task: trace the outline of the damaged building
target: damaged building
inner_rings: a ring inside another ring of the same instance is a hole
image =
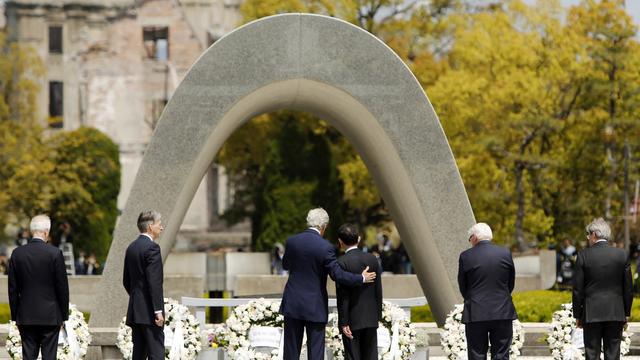
[[[118,208],[123,209],[145,150],[161,112],[183,77],[202,52],[223,35],[238,26],[242,20],[239,11],[240,0],[9,0],[4,2],[5,26],[9,39],[34,48],[43,60],[46,68],[38,99],[39,116],[50,131],[73,130],[81,126],[95,127],[110,136],[119,147],[122,170],[121,190],[118,200]],[[251,236],[246,225],[232,231],[226,227],[219,217],[228,205],[232,194],[222,168],[213,165],[201,183],[182,225],[177,246],[184,249],[203,250],[215,242],[233,246],[246,246]]]

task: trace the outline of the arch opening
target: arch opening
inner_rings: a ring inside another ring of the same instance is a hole
[[[166,229],[159,241],[165,258],[173,246],[177,233],[200,182],[224,142],[243,124],[258,115],[284,109],[306,111],[326,120],[348,139],[362,158],[378,187],[402,238],[437,322],[442,326],[446,314],[459,299],[456,289],[457,255],[466,246],[464,234],[474,220],[454,159],[441,127],[422,89],[401,60],[385,45],[370,34],[345,22],[322,16],[303,14],[288,14],[262,19],[236,30],[210,48],[193,67],[165,109],[141,166],[130,196],[117,228],[106,265],[100,294],[91,318],[91,326],[115,326],[118,318],[113,313],[124,313],[126,297],[120,283],[124,250],[136,234],[135,219],[141,209],[154,208],[163,213]],[[370,70],[381,67],[387,69],[383,75]],[[322,38],[340,39],[327,44]],[[266,42],[264,36],[279,36]],[[363,66],[362,59],[373,59]]]

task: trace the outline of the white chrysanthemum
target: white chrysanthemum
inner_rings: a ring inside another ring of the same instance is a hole
[[[174,332],[178,321],[182,322],[183,330],[183,341],[184,345],[181,349],[181,358],[188,360],[196,358],[202,347],[200,328],[200,324],[190,312],[186,306],[179,304],[176,300],[168,298],[164,298],[165,323],[165,327]],[[124,317],[119,325],[116,344],[123,356],[123,359],[128,360],[132,358],[133,346],[131,328],[126,325],[126,317]],[[165,358],[168,358],[169,352],[165,351]]]
[[[91,337],[88,326],[84,319],[84,315],[77,309],[75,305],[69,304],[69,317],[65,324],[66,331],[73,331],[76,337],[79,348],[78,352],[81,360],[86,355],[88,346],[91,341]],[[5,347],[9,355],[13,359],[22,359],[22,346],[19,332],[15,322],[10,321],[8,335]],[[59,346],[57,352],[57,359],[66,360],[72,358],[72,352],[67,342],[63,346]]]
[[[392,332],[392,326],[396,321],[399,325],[398,339],[400,347],[402,359],[409,359],[416,350],[415,344],[416,340],[416,333],[405,311],[396,305],[385,301],[383,302],[382,321],[378,326],[388,328],[390,335]],[[335,312],[329,315],[329,322],[326,331],[326,344],[332,351],[334,359],[344,359],[344,352],[341,334],[337,323],[338,317]],[[383,353],[379,351],[378,359],[390,359],[391,355],[389,351]]]

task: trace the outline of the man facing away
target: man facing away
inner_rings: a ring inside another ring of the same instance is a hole
[[[132,356],[133,360],[140,360],[148,358],[152,360],[164,360],[164,335],[163,331],[164,319],[163,276],[163,267],[160,247],[155,241],[163,230],[160,213],[152,210],[142,212],[138,218],[137,225],[141,235],[127,247],[124,261],[123,284],[129,296],[129,301],[126,319],[126,324],[132,328],[133,352]]]
[[[33,235],[26,245],[16,248],[10,257],[8,276],[8,289],[11,313],[11,317],[17,324],[21,336],[23,360],[35,360],[41,350],[43,360],[54,360],[57,356],[57,348],[59,333],[63,322],[68,320],[69,306],[69,287],[63,255],[59,249],[46,243],[52,223],[47,215],[37,215],[30,221],[30,229]]]
[[[573,314],[577,322],[577,326],[584,328],[585,355],[587,360],[593,360],[600,359],[601,343],[604,347],[604,360],[620,359],[620,347],[623,327],[626,323],[630,314],[633,299],[632,292],[632,280],[630,268],[626,252],[622,249],[616,248],[609,245],[608,241],[611,237],[611,231],[609,225],[601,217],[588,224],[586,230],[589,247],[578,253],[575,270],[572,301],[573,305]]]
[[[377,343],[377,328],[382,316],[382,289],[379,266],[376,257],[370,253],[366,253],[357,248],[360,238],[356,226],[351,224],[344,224],[339,228],[338,237],[341,248],[345,250],[345,254],[338,259],[338,263],[344,270],[358,274],[368,267],[377,274],[374,284],[365,284],[359,287],[346,287],[336,283],[337,304],[338,312],[338,322],[342,335],[346,358],[348,360],[378,360]]]
[[[460,254],[459,261],[458,284],[464,300],[464,307],[462,321],[466,326],[466,336],[468,347],[468,359],[473,360],[486,359],[489,341],[491,345],[491,359],[509,359],[509,351],[512,340],[512,322],[517,316],[511,297],[515,282],[515,268],[509,250],[492,244],[492,230],[486,223],[477,223],[469,229],[468,234],[472,247]]]
[[[287,239],[283,261],[283,268],[289,271],[289,277],[284,290],[280,311],[284,318],[284,360],[299,360],[303,337],[303,333],[306,327],[308,360],[324,360],[325,329],[328,316],[328,299],[326,286],[327,274],[335,281],[347,286],[360,286],[364,283],[373,282],[376,276],[375,272],[368,272],[368,267],[360,274],[352,274],[341,269],[336,259],[335,248],[326,240],[322,237],[329,222],[329,217],[326,211],[320,207],[309,211],[307,217],[308,229]]]

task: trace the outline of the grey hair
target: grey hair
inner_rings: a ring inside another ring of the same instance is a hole
[[[306,220],[308,226],[320,229],[325,227],[329,222],[329,216],[327,212],[322,208],[314,208],[316,209],[311,209],[308,213]]]
[[[485,223],[478,223],[474,225],[468,230],[468,237],[475,235],[477,239],[481,241],[484,240],[492,240],[493,238],[492,231],[490,227]]]
[[[587,234],[595,234],[598,239],[611,240],[611,229],[608,223],[602,218],[598,218],[593,220],[590,224],[585,227]]]
[[[30,230],[32,233],[37,232],[46,232],[50,230],[51,226],[51,222],[50,217],[44,214],[34,216],[31,220],[30,225]]]
[[[148,210],[140,213],[137,222],[137,226],[140,232],[147,232],[148,226],[156,222],[161,219],[161,214],[154,210]]]

